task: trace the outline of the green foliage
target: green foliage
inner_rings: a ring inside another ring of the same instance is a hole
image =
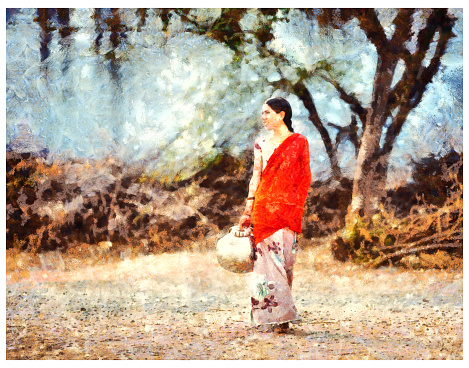
[[[300,78],[300,80],[303,80],[309,77],[310,76],[310,72],[303,68],[297,68],[296,71],[297,74]]]
[[[385,248],[394,246],[396,240],[395,231],[392,229],[396,219],[386,214],[383,208],[380,212],[374,215],[371,219],[357,215],[349,216],[345,228],[341,231],[341,236],[349,250],[349,255],[353,262],[361,264],[369,264],[386,251]]]
[[[201,163],[201,169],[202,171],[209,170],[213,167],[216,166],[218,166],[222,161],[224,157],[224,154],[220,153],[214,157],[204,158]]]
[[[329,73],[333,71],[333,66],[330,62],[326,60],[321,60],[323,61],[318,62],[316,68],[316,70],[320,71],[324,71]]]
[[[210,37],[220,42],[224,43],[233,50],[236,51],[242,43],[243,34],[239,25],[239,21],[241,20],[245,13],[245,9],[239,9],[227,8],[222,10],[222,14],[220,18],[218,18],[211,28],[206,34]]]

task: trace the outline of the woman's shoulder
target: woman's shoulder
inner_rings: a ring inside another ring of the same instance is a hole
[[[295,140],[303,142],[307,144],[308,142],[307,138],[301,134],[299,133],[294,133],[296,136]]]
[[[291,135],[297,136],[295,137],[298,139],[306,140],[306,137],[303,135],[299,133],[295,132]]]

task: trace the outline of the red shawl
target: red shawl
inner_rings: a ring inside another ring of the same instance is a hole
[[[288,228],[297,233],[301,233],[301,224],[305,202],[311,180],[311,174],[309,162],[309,154],[308,141],[302,135],[295,133],[283,141],[270,157],[261,177],[260,182],[255,194],[255,199],[252,217],[254,239],[256,244],[283,228]]]

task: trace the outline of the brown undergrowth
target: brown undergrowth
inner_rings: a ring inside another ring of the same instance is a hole
[[[76,161],[47,163],[43,158],[9,152],[7,156],[7,249],[12,258],[19,257],[22,263],[30,258],[39,263],[39,254],[58,254],[62,257],[90,258],[93,263],[93,255],[125,258],[129,255],[171,252],[186,250],[206,250],[213,246],[216,238],[236,222],[243,210],[252,168],[252,154],[247,153],[238,159],[223,153],[213,163],[202,166],[201,171],[189,179],[169,184],[160,182],[137,167],[128,167],[110,158],[102,161]],[[414,175],[414,183],[388,192],[379,215],[369,222],[358,219],[345,229],[350,235],[351,246],[339,240],[333,244],[332,251],[336,259],[353,261],[374,266],[393,264],[414,268],[425,267],[459,267],[462,263],[462,156],[454,155],[447,159],[424,162],[417,166]],[[306,203],[302,229],[303,244],[307,245],[314,238],[327,237],[344,229],[346,212],[351,198],[352,181],[343,177],[340,181],[313,182]]]
[[[440,179],[448,184],[444,203],[440,206],[425,201],[424,195],[417,196],[419,203],[411,207],[408,215],[398,218],[393,211],[388,211],[381,204],[379,213],[368,220],[360,217],[355,217],[333,242],[332,249],[337,259],[344,261],[350,259],[355,262],[372,267],[378,267],[384,265],[398,265],[410,268],[462,268],[463,244],[463,186],[461,173],[462,169],[462,158],[450,166],[444,168]]]

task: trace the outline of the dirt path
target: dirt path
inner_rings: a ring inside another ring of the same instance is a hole
[[[342,264],[332,260],[326,247],[322,245],[304,250],[299,254],[295,268],[294,297],[303,321],[294,327],[294,333],[283,335],[256,332],[249,326],[249,299],[244,277],[226,272],[217,266],[214,252],[166,254],[144,257],[97,266],[77,269],[73,272],[45,271],[32,272],[27,280],[14,281],[7,276],[6,301],[6,359],[463,359],[463,271],[407,271],[390,268],[367,270],[349,263]]]

